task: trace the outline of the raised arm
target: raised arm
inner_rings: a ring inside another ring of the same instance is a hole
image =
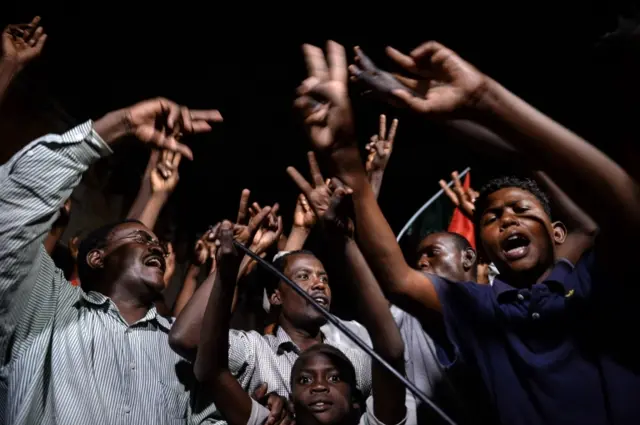
[[[26,24],[9,25],[4,30],[2,34],[2,56],[0,59],[0,102],[2,101],[12,81],[27,64],[39,56],[44,46],[47,36],[44,32],[42,27],[38,25],[40,21],[40,17],[36,16],[30,23]]]
[[[366,146],[366,150],[369,152],[367,158],[365,166],[372,189],[377,199],[380,193],[383,177],[392,152],[398,124],[398,120],[394,118],[387,134],[386,115],[381,114],[379,121],[379,130],[378,134],[371,137],[370,141]]]
[[[436,42],[426,42],[407,56],[393,49],[388,49],[389,55],[407,70],[418,76],[417,80],[403,79],[406,87],[392,90],[393,101],[431,118],[455,116],[474,119],[511,144],[516,149],[529,158],[530,162],[550,176],[601,228],[599,259],[608,262],[608,269],[623,273],[628,271],[629,258],[623,258],[618,255],[609,255],[640,231],[640,200],[638,185],[621,167],[592,145],[537,110],[459,57],[456,53]],[[423,94],[416,91],[428,75],[435,76],[437,84],[432,84]],[[621,226],[628,230],[623,235],[619,231]]]
[[[246,425],[251,415],[252,405],[252,400],[229,370],[229,325],[231,318],[231,304],[234,296],[236,280],[242,256],[237,253],[233,243],[233,224],[225,220],[220,227],[219,235],[220,243],[215,280],[204,314],[200,347],[195,360],[194,371],[197,380],[208,387],[216,406],[230,425]]]
[[[302,111],[309,134],[315,148],[327,156],[333,173],[353,190],[352,198],[354,203],[357,235],[362,252],[382,288],[392,301],[408,312],[417,315],[426,308],[440,310],[440,304],[434,286],[428,277],[413,269],[408,265],[389,225],[382,214],[368,180],[357,145],[353,125],[351,107],[346,85],[347,77],[346,60],[344,48],[337,43],[329,42],[327,46],[330,68],[327,64],[324,53],[317,47],[305,45],[304,50],[309,76],[298,90],[299,95],[295,105]],[[324,101],[320,106],[312,99],[320,99]]]
[[[212,129],[206,121],[219,118],[217,111],[193,111],[194,120],[179,120],[180,107],[164,98],[140,103],[129,108],[109,113],[94,123],[90,121],[77,127],[62,135],[47,135],[31,143],[15,155],[0,168],[0,353],[3,361],[18,320],[22,318],[33,321],[28,328],[36,333],[46,315],[53,315],[62,281],[56,274],[52,265],[42,266],[48,257],[40,246],[55,218],[57,210],[69,196],[80,180],[83,172],[95,161],[111,152],[109,145],[127,135],[135,135],[143,142],[159,145],[175,150],[179,149],[191,155],[190,150],[178,142],[169,134],[156,130],[155,124],[158,119],[165,118],[169,129],[178,127],[197,132]],[[39,296],[38,311],[26,311],[30,296]]]
[[[136,199],[127,217],[139,220],[146,226],[153,230],[162,209],[167,202],[171,194],[175,189],[179,180],[178,167],[181,161],[181,155],[167,150],[160,151],[154,150],[151,154],[147,168]]]
[[[351,189],[343,185],[339,179],[332,179],[327,185],[315,163],[310,160],[310,166],[315,188],[302,177],[298,171],[291,167],[288,172],[307,198],[311,200],[310,204],[323,226],[336,259],[341,259],[345,270],[352,294],[359,299],[359,317],[369,333],[374,350],[399,372],[404,375],[404,344],[399,330],[390,311],[388,302],[384,296],[373,274],[353,238],[353,224],[346,212],[346,206],[343,202],[344,198],[352,193]],[[396,377],[376,362],[372,363],[372,375],[373,401],[375,417],[384,424],[399,424],[406,417],[405,394],[405,387]],[[322,187],[328,196],[313,196],[313,191],[317,192]]]

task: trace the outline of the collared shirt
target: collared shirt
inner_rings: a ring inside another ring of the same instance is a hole
[[[282,328],[278,327],[275,335],[262,335],[254,331],[248,332],[231,330],[229,336],[229,369],[245,390],[251,393],[263,383],[267,383],[269,392],[275,392],[284,397],[288,397],[290,393],[290,379],[292,366],[300,354],[300,350]],[[366,398],[371,392],[371,360],[365,352],[357,348],[331,338],[331,335],[323,335],[325,343],[340,349],[354,365],[358,387]]]
[[[464,361],[479,371],[494,402],[502,423],[511,425],[526,424],[598,425],[609,424],[640,424],[640,375],[619,354],[625,352],[616,345],[628,339],[628,334],[611,325],[615,321],[618,327],[629,327],[628,321],[619,319],[631,317],[621,283],[608,278],[602,270],[596,270],[595,253],[591,251],[583,256],[574,269],[570,263],[560,261],[545,280],[529,288],[517,289],[497,277],[493,286],[451,282],[435,285],[441,302],[449,337]],[[637,356],[630,364],[637,364]]]
[[[143,319],[129,326],[109,298],[94,292],[84,293],[81,288],[72,286],[55,266],[42,245],[59,208],[69,196],[89,166],[112,151],[93,130],[90,120],[62,135],[47,135],[31,143],[0,168],[0,423],[16,425],[49,424],[166,424],[187,421],[191,416],[187,387],[192,380],[191,368],[168,346],[168,334],[171,323],[151,308]]]
[[[246,425],[264,425],[269,415],[269,410],[254,400],[252,400],[252,408],[251,413]],[[360,418],[359,425],[390,425],[382,423],[374,414],[373,398],[369,397],[366,401],[367,406],[366,411]],[[418,423],[416,419],[414,401],[411,397],[407,397],[406,400],[407,411],[405,416],[401,421],[393,425],[415,425]]]

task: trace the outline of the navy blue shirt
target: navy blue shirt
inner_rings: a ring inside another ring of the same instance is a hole
[[[607,297],[600,297],[601,289],[607,285],[606,279],[595,279],[595,254],[589,251],[574,268],[566,262],[559,262],[545,281],[526,289],[517,289],[496,277],[492,286],[466,282],[445,282],[438,279],[434,281],[442,306],[447,335],[458,356],[469,366],[477,369],[485,384],[501,422],[506,425],[533,424],[583,425],[640,424],[640,374],[613,355],[609,345],[614,338],[602,326],[602,316],[618,317],[614,311],[602,311],[600,304],[611,307],[615,304],[605,302]]]

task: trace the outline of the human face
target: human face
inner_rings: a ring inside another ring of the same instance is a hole
[[[292,390],[292,398],[298,423],[316,423],[324,425],[328,425],[344,423],[355,407],[352,400],[351,388],[348,382],[344,381],[339,370],[330,358],[326,354],[318,353],[305,360],[303,365],[299,368]]]
[[[524,275],[540,276],[554,264],[555,259],[554,234],[552,222],[539,200],[531,193],[522,189],[513,187],[501,189],[489,195],[487,199],[486,207],[480,216],[480,237],[484,250],[489,258],[497,267],[501,274],[510,279],[518,280]]]

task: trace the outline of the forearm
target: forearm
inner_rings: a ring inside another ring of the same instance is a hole
[[[251,399],[231,373],[229,369],[229,337],[231,314],[230,306],[234,293],[235,281],[224,282],[216,272],[217,278],[210,295],[203,319],[202,333],[200,339],[201,343],[194,364],[194,373],[198,381],[206,385],[214,396],[214,402],[230,425],[246,425],[251,412]]]
[[[310,233],[310,229],[307,229],[303,227],[293,226],[286,243],[285,247],[285,251],[294,251],[303,249],[305,243]]]
[[[373,347],[378,354],[398,371],[401,375],[405,375],[404,364],[404,344],[399,330],[390,312],[389,305],[357,245],[351,238],[343,243],[343,251],[346,261],[346,268],[350,277],[349,281],[352,286],[354,295],[358,295],[361,302],[359,312],[360,319],[370,335]],[[375,416],[385,423],[399,423],[406,415],[405,401],[405,389],[403,384],[391,373],[377,363],[373,361],[373,391]]]
[[[178,317],[181,312],[185,307],[193,296],[197,288],[197,279],[199,275],[200,271],[200,266],[192,264],[189,267],[184,280],[183,285],[177,298],[174,306],[173,313],[173,317]]]
[[[150,229],[154,228],[160,213],[162,209],[166,203],[168,199],[168,194],[162,193],[155,193],[150,195],[142,209],[137,217],[135,216],[129,217],[141,221],[144,225]]]
[[[379,197],[380,192],[384,174],[384,170],[381,170],[370,173],[369,177],[369,181],[373,192],[376,199],[380,198]]]
[[[20,70],[18,64],[13,61],[7,59],[3,59],[0,63],[0,101],[1,103],[4,99],[9,87],[13,80]]]
[[[195,359],[199,344],[203,320],[209,298],[213,290],[216,272],[210,274],[195,292],[179,315],[171,329],[169,336],[169,344],[176,353],[187,359],[191,360]]]

